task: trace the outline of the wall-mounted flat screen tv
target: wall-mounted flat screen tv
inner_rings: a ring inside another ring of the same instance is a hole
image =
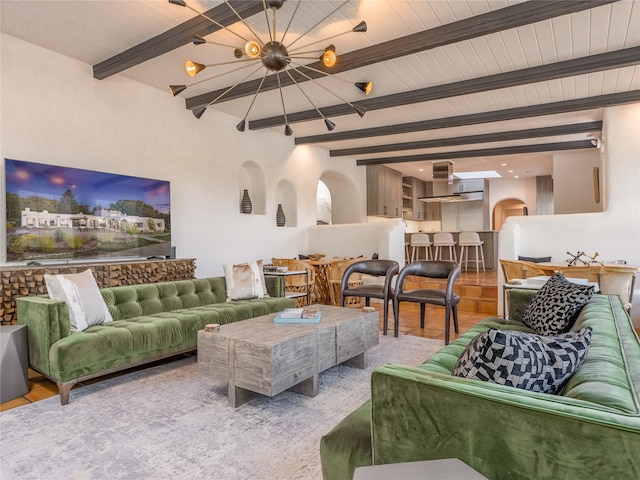
[[[109,257],[166,257],[171,255],[170,184],[166,181],[8,159],[5,158],[7,262],[87,260]]]

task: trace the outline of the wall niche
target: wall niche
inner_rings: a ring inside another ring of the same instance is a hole
[[[264,171],[258,164],[252,161],[246,161],[240,165],[238,179],[239,177],[238,193],[238,212],[241,213],[241,204],[244,190],[247,190],[252,204],[252,214],[266,215],[266,184]]]

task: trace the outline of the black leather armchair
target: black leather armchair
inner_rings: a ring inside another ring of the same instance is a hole
[[[365,298],[365,305],[369,307],[371,298],[375,298],[382,299],[384,303],[383,314],[383,334],[387,335],[388,319],[388,307],[389,301],[393,301],[394,295],[392,284],[393,277],[397,275],[399,271],[399,263],[393,260],[377,260],[365,260],[353,263],[346,268],[341,281],[341,306],[345,306],[345,298],[352,296]],[[379,277],[385,276],[384,285],[379,285],[365,284],[358,286],[349,286],[349,277],[355,273],[359,273]],[[397,330],[394,335],[397,336]]]
[[[399,311],[400,301],[420,303],[420,327],[424,329],[425,304],[445,306],[445,344],[449,344],[450,330],[450,318],[453,311],[454,328],[456,333],[459,333],[457,310],[457,305],[460,301],[460,296],[454,293],[454,285],[461,273],[461,268],[458,263],[451,261],[418,261],[405,266],[400,272],[397,279],[394,303],[395,331],[397,336],[399,317]],[[409,276],[415,276],[442,279],[447,279],[445,290],[429,289],[404,290],[405,279]]]

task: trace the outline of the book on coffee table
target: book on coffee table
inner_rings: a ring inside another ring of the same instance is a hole
[[[321,314],[317,309],[308,307],[302,308],[287,308],[277,314],[274,320],[275,323],[319,323]]]

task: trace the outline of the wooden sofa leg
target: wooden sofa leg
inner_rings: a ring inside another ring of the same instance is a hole
[[[56,382],[59,390],[61,405],[68,405],[70,398],[70,392],[73,387],[77,382],[76,380],[65,382]]]

